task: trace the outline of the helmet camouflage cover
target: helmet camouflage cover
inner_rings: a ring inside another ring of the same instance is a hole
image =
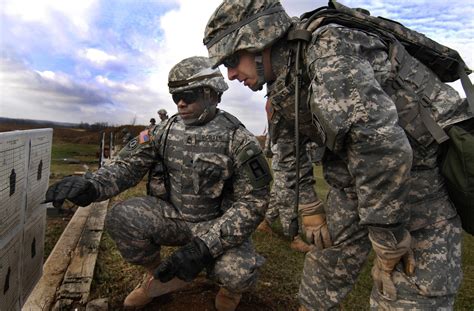
[[[158,114],[167,115],[167,111],[164,109],[159,109],[157,112]]]
[[[187,58],[181,61],[172,68],[169,73],[168,80],[169,92],[172,94],[200,87],[209,87],[218,93],[222,93],[229,88],[228,87],[220,70],[216,68],[212,69],[210,59],[206,57],[195,56],[193,57]]]
[[[221,64],[225,58],[230,56],[240,50],[248,50],[252,52],[256,52],[261,51],[272,44],[284,35],[291,25],[291,19],[284,10],[279,1],[275,0],[224,0],[222,3],[211,16],[206,27],[203,41],[208,50],[211,61],[214,68]]]

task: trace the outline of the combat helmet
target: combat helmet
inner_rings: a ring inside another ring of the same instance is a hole
[[[172,68],[169,73],[168,80],[169,92],[173,94],[201,87],[209,87],[219,94],[221,94],[228,89],[228,85],[224,80],[223,76],[218,68],[211,68],[211,64],[210,59],[206,57],[195,56],[193,57],[187,58],[181,61]]]
[[[163,115],[167,115],[167,111],[164,109],[159,109],[157,112],[158,114]]]
[[[291,25],[292,21],[285,11],[278,0],[225,0],[215,11],[210,18],[206,27],[203,41],[208,50],[212,66],[214,68],[221,64],[225,58],[230,56],[240,50],[247,50],[251,52],[258,52],[262,51],[269,46],[285,35]]]

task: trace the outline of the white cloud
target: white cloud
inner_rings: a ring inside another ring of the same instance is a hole
[[[221,1],[170,0],[155,2],[99,0],[76,1],[42,0],[0,0],[3,38],[0,42],[3,52],[23,57],[21,62],[3,59],[0,80],[2,84],[2,115],[33,118],[44,118],[71,121],[127,123],[135,117],[141,124],[147,124],[150,117],[156,117],[156,111],[160,108],[168,109],[170,115],[177,111],[168,92],[167,78],[170,68],[184,58],[196,55],[208,55],[202,41],[205,26],[210,16]],[[373,15],[380,15],[397,20],[460,52],[470,67],[474,67],[474,28],[473,24],[474,4],[457,0],[447,2],[439,0],[426,1],[364,0],[352,1],[341,1],[349,6],[368,8]],[[228,82],[231,89],[224,94],[220,107],[236,115],[254,133],[261,134],[267,124],[264,107],[265,103],[264,92],[254,93],[237,82]],[[289,15],[296,16],[328,3],[322,0],[281,0]],[[163,13],[164,7],[172,9]],[[221,68],[225,77],[226,70]],[[458,82],[455,89],[460,89]]]
[[[207,51],[202,42],[203,35],[207,20],[204,16],[210,16],[220,1],[214,0],[205,2],[190,0],[178,0],[178,8],[168,12],[161,17],[160,26],[163,34],[159,42],[159,51],[149,51],[150,57],[155,60],[153,72],[148,82],[151,87],[166,88],[168,72],[178,62],[185,58],[193,56],[207,56]]]
[[[160,43],[160,49],[152,56],[155,61],[152,71],[147,82],[148,87],[161,94],[165,101],[161,105],[169,111],[177,111],[168,92],[167,83],[168,72],[175,64],[185,58],[193,56],[207,56],[207,51],[202,43],[205,27],[209,18],[221,1],[215,0],[203,2],[190,0],[180,0],[178,8],[167,13],[161,18],[161,27],[163,34]],[[267,124],[264,106],[266,101],[264,91],[255,93],[237,82],[231,82],[226,78],[227,72],[224,68],[220,68],[230,88],[224,95],[219,107],[237,116],[246,126],[249,130],[256,134],[262,133]]]
[[[96,0],[67,1],[59,0],[37,0],[33,1],[27,0],[17,0],[11,1],[3,0],[1,1],[3,12],[4,14],[12,16],[25,22],[31,22],[48,25],[50,27],[63,26],[57,23],[62,22],[57,19],[58,16],[62,16],[73,25],[77,33],[84,34],[88,32],[89,28],[89,15]]]
[[[79,56],[84,58],[96,64],[100,65],[104,65],[106,62],[115,61],[119,58],[115,57],[117,56],[111,55],[99,49],[91,48],[87,48],[80,51],[78,52]]]

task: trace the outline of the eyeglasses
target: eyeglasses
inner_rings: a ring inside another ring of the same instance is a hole
[[[191,90],[186,90],[178,93],[172,94],[172,97],[175,104],[178,104],[182,99],[185,103],[190,104],[197,101],[200,97],[202,93],[202,89],[195,89]]]
[[[240,56],[236,53],[235,53],[230,56],[225,58],[222,63],[226,68],[236,68],[239,64],[240,60]]]

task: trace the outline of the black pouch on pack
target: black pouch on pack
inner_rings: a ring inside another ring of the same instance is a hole
[[[441,173],[445,176],[450,197],[454,204],[461,219],[463,229],[474,236],[474,118],[470,119],[454,125],[449,129],[448,134],[450,138],[446,143],[446,149],[442,159],[441,168]]]

